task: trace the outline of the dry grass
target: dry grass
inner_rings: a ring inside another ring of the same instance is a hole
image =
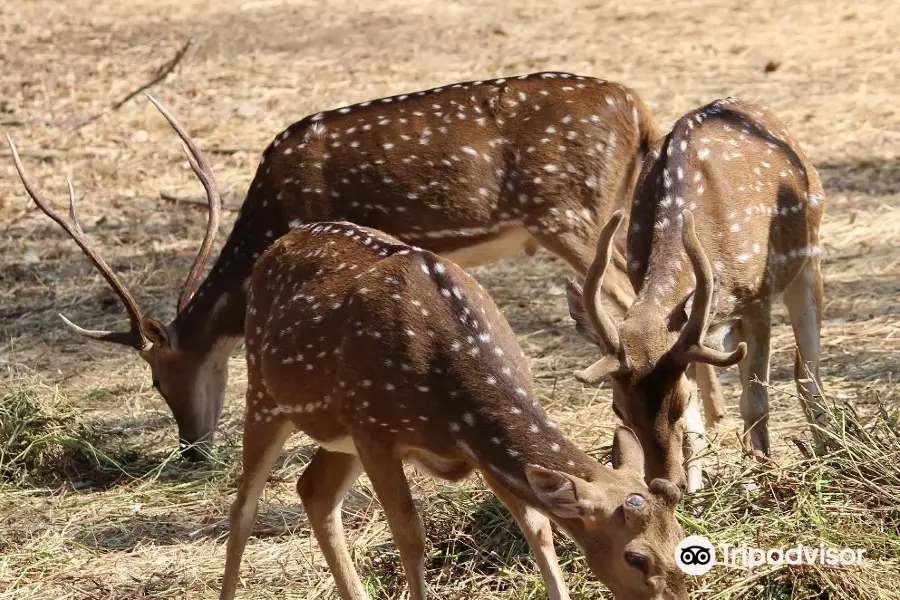
[[[854,3],[696,0],[609,2],[440,2],[272,0],[19,1],[0,4],[0,126],[15,138],[33,177],[48,194],[63,198],[65,176],[71,177],[81,198],[82,220],[149,312],[167,319],[202,232],[202,213],[158,200],[160,191],[192,196],[201,193],[166,122],[140,97],[86,127],[71,131],[55,124],[93,114],[145,81],[192,35],[198,41],[175,74],[153,89],[209,153],[222,192],[240,202],[262,149],[281,128],[308,113],[350,102],[469,79],[555,68],[606,77],[636,86],[663,123],[702,103],[731,93],[767,103],[785,120],[819,166],[829,196],[823,231],[827,298],[822,367],[828,394],[840,406],[849,400],[865,416],[899,405],[900,320],[895,299],[900,288],[900,131],[896,99],[900,94],[900,25],[888,0]],[[67,239],[25,200],[4,147],[0,154],[0,326],[3,330],[0,433],[0,598],[215,597],[224,561],[225,518],[237,478],[245,366],[237,352],[214,462],[188,467],[171,457],[175,430],[138,357],[113,348],[84,344],[60,327],[57,311],[95,327],[122,323],[122,313],[97,275]],[[787,392],[773,392],[773,429],[778,465],[765,471],[739,458],[736,376],[727,371],[730,416],[713,441],[712,488],[684,504],[685,524],[724,542],[830,542],[871,547],[874,560],[862,570],[788,569],[761,575],[716,569],[696,583],[699,598],[900,598],[897,425],[888,414],[862,428],[841,425],[846,409],[836,412],[840,451],[826,460],[807,461],[790,440],[807,437],[796,402]],[[585,390],[569,374],[592,354],[575,336],[565,311],[563,263],[545,254],[475,270],[520,335],[548,410],[582,446],[602,456],[614,425],[607,389]],[[429,534],[428,581],[442,598],[540,598],[544,592],[521,535],[477,479],[453,486],[413,477]],[[273,474],[243,567],[247,598],[332,598],[333,586],[292,488],[310,450],[307,438],[298,435]],[[380,510],[363,481],[347,500],[346,516],[356,559],[373,597],[401,597],[404,580]],[[779,306],[775,318],[772,384],[789,392],[793,341]],[[603,596],[570,545],[560,537],[559,549],[574,598]],[[780,62],[776,71],[765,73],[767,61]]]

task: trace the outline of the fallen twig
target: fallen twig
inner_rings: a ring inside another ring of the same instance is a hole
[[[51,160],[51,161],[60,159],[63,155],[61,152],[48,149],[46,150],[33,151],[27,150],[21,150],[17,153],[22,157],[33,158],[42,161]],[[0,151],[0,156],[5,158],[13,156],[10,151]]]
[[[181,197],[165,192],[160,192],[160,199],[177,204],[190,204],[205,207],[209,204],[207,198],[189,197]],[[224,210],[238,211],[241,205],[233,202],[227,202],[223,201],[222,208]]]
[[[214,147],[206,149],[206,151],[212,154],[231,155],[244,152],[251,154],[257,151],[249,148],[231,147]]]
[[[0,320],[16,319],[27,314],[46,311],[54,308],[58,306],[57,302],[43,305],[23,307],[22,305],[8,310],[0,311]]]
[[[89,124],[99,119],[109,113],[117,110],[130,100],[142,92],[161,81],[173,71],[185,56],[195,40],[191,36],[182,46],[177,52],[174,57],[159,67],[150,80],[139,87],[130,92],[118,101],[114,102],[107,108],[95,114],[85,117],[61,123],[60,126],[71,129],[77,129]]]

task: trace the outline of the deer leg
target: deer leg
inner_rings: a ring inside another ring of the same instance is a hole
[[[523,533],[532,552],[542,576],[550,600],[569,600],[569,594],[558,563],[558,559],[553,542],[551,523],[547,517],[535,509],[522,502],[489,475],[483,472],[484,479],[494,493],[508,509],[513,516]]]
[[[747,343],[747,355],[739,364],[742,383],[742,393],[740,401],[740,409],[745,427],[744,438],[758,458],[769,457],[771,452],[768,428],[769,406],[767,385],[769,380],[771,322],[769,306],[758,313],[741,321],[739,325],[740,338]]]
[[[258,501],[268,476],[286,441],[294,429],[292,423],[285,419],[276,417],[258,421],[248,411],[243,437],[243,470],[237,496],[232,505],[230,512],[225,571],[219,600],[232,600],[236,591],[242,555],[257,515]],[[251,401],[248,389],[248,407]],[[261,416],[259,412],[254,416]]]
[[[317,540],[333,576],[342,600],[367,600],[367,595],[348,551],[341,515],[341,507],[347,492],[363,471],[361,461],[354,455],[328,451],[320,447],[297,481],[297,489]]]
[[[820,337],[823,308],[823,280],[818,259],[806,263],[796,278],[786,289],[783,297],[788,310],[797,346],[795,357],[794,378],[809,422],[814,425],[822,425],[825,413],[822,404],[822,385],[819,377]],[[821,453],[824,449],[824,438],[816,427],[812,427],[812,432],[817,452]]]
[[[408,583],[410,600],[424,600],[426,596],[425,573],[425,533],[423,524],[413,501],[409,485],[403,470],[403,464],[388,451],[375,450],[370,447],[357,445],[361,459],[376,495],[381,504],[395,543],[399,552]]]
[[[529,227],[529,230],[541,246],[566,261],[574,269],[578,272],[579,276],[584,277],[594,258],[596,251],[596,236],[590,239],[574,232],[565,232],[553,233],[541,227]],[[602,289],[607,298],[612,301],[620,316],[624,314],[634,301],[635,293],[625,269],[625,261],[618,249],[614,248],[613,255],[603,280]]]
[[[712,365],[695,363],[695,376],[699,393],[703,403],[705,421],[707,429],[711,429],[715,427],[724,419],[726,412],[723,390],[716,374],[715,369]]]
[[[699,400],[696,394],[692,394],[684,413],[684,430],[683,445],[686,461],[685,465],[687,477],[686,493],[692,493],[702,489],[702,464],[700,456],[705,452],[708,444],[703,421],[700,415]]]

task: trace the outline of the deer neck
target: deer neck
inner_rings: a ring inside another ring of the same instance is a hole
[[[522,426],[505,426],[497,430],[493,436],[486,437],[469,450],[476,454],[480,466],[491,478],[530,505],[541,507],[541,503],[528,483],[525,470],[528,465],[535,465],[575,476],[588,481],[596,481],[602,477],[603,467],[562,435],[557,426],[540,410],[532,412],[526,410],[519,414],[523,420]]]
[[[633,309],[628,312],[645,320],[664,319],[676,305],[683,301],[695,286],[695,281],[692,266],[685,253],[679,229],[655,240],[641,287]]]
[[[205,352],[221,345],[224,340],[239,340],[244,335],[244,321],[247,303],[247,291],[253,260],[249,257],[243,260],[238,256],[231,255],[230,259],[223,259],[228,248],[227,243],[225,248],[208,275],[201,284],[189,303],[177,316],[171,326],[180,347]]]

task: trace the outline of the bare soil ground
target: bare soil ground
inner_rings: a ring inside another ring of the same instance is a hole
[[[900,43],[896,4],[887,0],[846,3],[810,0],[524,1],[180,0],[15,0],[0,3],[0,126],[14,138],[36,184],[63,204],[66,176],[73,180],[86,229],[136,292],[146,312],[167,320],[204,228],[203,210],[160,200],[160,192],[200,197],[201,191],[169,126],[142,95],[79,130],[63,123],[95,113],[147,80],[192,35],[197,42],[173,74],[152,89],[206,150],[226,199],[240,203],[263,149],[282,128],[308,114],[340,105],[454,82],[559,69],[619,81],[636,87],[664,125],[696,106],[730,94],[767,104],[786,122],[819,168],[828,194],[823,230],[826,295],[822,373],[830,398],[867,407],[900,405],[900,307]],[[0,364],[5,370],[0,387],[5,403],[26,397],[63,419],[51,437],[78,421],[84,446],[108,455],[118,467],[73,465],[63,482],[28,476],[0,485],[0,598],[215,597],[224,562],[227,514],[239,472],[239,444],[246,373],[242,352],[235,353],[215,464],[191,468],[166,459],[177,437],[168,410],[151,387],[146,365],[133,353],[82,341],[64,328],[56,313],[93,327],[122,325],[124,311],[71,241],[26,199],[4,145],[0,152]],[[570,269],[544,252],[473,271],[505,311],[533,365],[538,390],[550,412],[583,447],[602,454],[615,424],[607,388],[584,389],[570,373],[592,359],[592,350],[577,338],[566,311],[563,286]],[[411,474],[429,532],[429,582],[440,598],[534,598],[545,594],[522,537],[476,477],[460,485],[444,485]],[[298,434],[278,466],[261,503],[259,524],[243,559],[245,598],[333,598],[333,583],[306,522],[293,485],[312,448],[308,439]],[[362,479],[345,506],[353,553],[373,597],[403,597],[404,578],[377,502]],[[773,366],[772,426],[779,465],[800,460],[791,438],[806,438],[803,417],[790,393],[793,339],[781,305],[775,315]],[[729,420],[714,434],[712,467],[741,471],[752,467],[740,459],[737,371],[722,373],[729,399]],[[848,576],[861,583],[844,597],[895,598],[896,554]],[[697,597],[726,598],[751,594],[755,575],[725,572],[697,582]],[[559,546],[574,598],[604,597],[570,544],[560,538]],[[748,520],[740,531],[748,541],[762,529],[790,525],[789,520]],[[757,587],[754,597],[820,597],[788,587]],[[900,539],[896,526],[886,526],[882,539]],[[825,533],[792,531],[799,542]],[[229,231],[234,212],[226,214],[219,243]],[[828,590],[832,575],[822,574],[820,586]],[[821,530],[834,530],[825,514]]]

